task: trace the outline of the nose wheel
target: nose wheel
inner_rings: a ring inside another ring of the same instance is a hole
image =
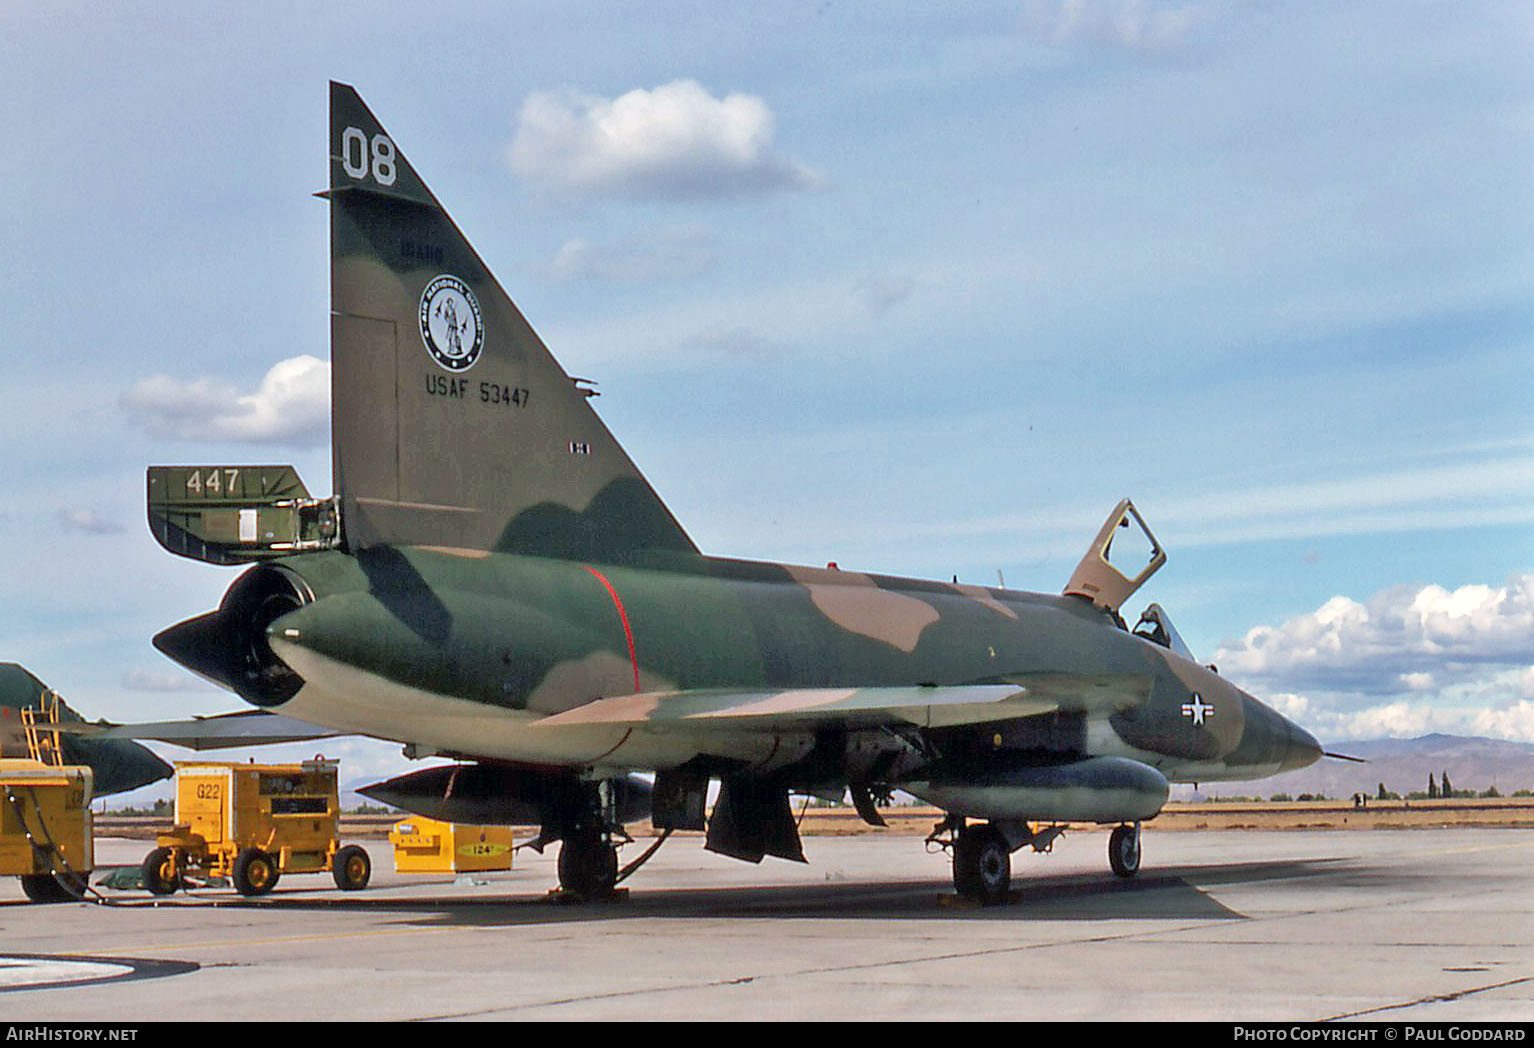
[[[1122,878],[1132,878],[1139,872],[1141,857],[1141,834],[1140,823],[1119,825],[1111,832],[1108,848],[1110,865],[1115,875]]]

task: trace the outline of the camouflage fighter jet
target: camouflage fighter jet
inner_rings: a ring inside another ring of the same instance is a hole
[[[75,731],[86,724],[85,719],[29,671],[17,663],[0,663],[0,757],[26,757],[30,755],[23,711],[30,710],[42,717],[51,701],[57,701],[58,743],[62,764],[90,766],[93,774],[93,795],[102,796],[133,790],[169,777],[174,773],[172,767],[146,748],[130,740],[82,737]],[[43,718],[38,725],[45,745],[52,745],[53,725]]]
[[[901,789],[950,813],[930,839],[951,849],[958,892],[988,903],[1007,899],[1013,850],[1047,847],[1067,821],[1111,824],[1110,865],[1122,877],[1138,871],[1141,823],[1161,810],[1171,782],[1255,778],[1311,763],[1321,752],[1312,736],[1192,659],[1164,614],[1153,606],[1133,632],[1118,615],[1119,606],[1166,558],[1128,500],[1113,511],[1061,596],[704,556],[590,407],[590,390],[557,363],[396,144],[350,86],[330,85],[331,338],[334,498],[312,498],[290,467],[154,466],[147,477],[152,531],[171,552],[218,564],[250,564],[216,610],[167,629],[154,639],[161,652],[284,720],[405,743],[407,754],[458,760],[377,785],[371,795],[420,813],[476,822],[537,820],[541,844],[560,840],[560,885],[585,896],[612,888],[623,821],[648,807],[656,828],[706,830],[706,848],[755,863],[767,855],[804,861],[789,793],[849,795],[868,822],[881,822],[875,801]],[[633,777],[654,772],[653,792]]]

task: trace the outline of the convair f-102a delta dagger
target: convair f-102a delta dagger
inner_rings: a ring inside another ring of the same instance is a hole
[[[1140,825],[1163,809],[1171,782],[1253,779],[1314,762],[1322,752],[1310,734],[1194,660],[1155,604],[1131,631],[1119,608],[1166,557],[1128,500],[1113,510],[1060,596],[704,556],[593,411],[587,390],[560,367],[396,144],[350,86],[330,85],[331,336],[334,497],[312,498],[290,467],[152,467],[147,478],[151,529],[169,551],[220,565],[250,564],[215,610],[165,630],[153,642],[166,655],[264,710],[141,735],[206,746],[347,732],[404,743],[408,754],[456,759],[363,791],[413,812],[460,821],[540,825],[539,846],[558,841],[560,886],[586,896],[612,889],[624,822],[649,816],[658,830],[705,830],[707,849],[743,860],[804,859],[789,794],[849,795],[866,821],[880,823],[876,801],[902,790],[948,813],[929,839],[950,849],[957,892],[988,903],[1007,899],[1013,850],[1047,848],[1067,822],[1109,824],[1112,871],[1129,878],[1140,868]],[[1126,546],[1144,555],[1126,568]]]

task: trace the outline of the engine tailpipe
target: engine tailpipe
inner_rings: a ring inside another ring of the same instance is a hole
[[[253,705],[264,707],[280,705],[293,697],[305,681],[273,652],[268,642],[266,628],[277,619],[308,604],[314,598],[300,578],[280,568],[268,566],[254,569],[239,578],[227,593],[218,610],[187,620],[154,636],[153,645],[165,655],[199,675],[235,692]]]

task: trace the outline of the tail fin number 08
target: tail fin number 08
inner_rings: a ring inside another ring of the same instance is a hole
[[[371,173],[372,178],[381,186],[391,186],[395,182],[397,173],[395,148],[391,140],[382,133],[373,135],[371,139],[358,127],[346,127],[341,136],[341,163],[346,174],[355,179],[364,179]]]

